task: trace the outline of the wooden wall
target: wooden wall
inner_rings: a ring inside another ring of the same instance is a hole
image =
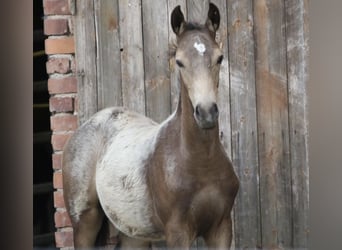
[[[308,55],[308,0],[211,0],[220,8],[221,20],[217,40],[222,48],[224,59],[221,67],[219,97],[221,139],[227,152],[231,158],[241,183],[233,214],[234,218],[234,242],[236,248],[308,248],[308,239],[309,171],[307,145],[307,107],[306,86],[308,79],[307,67]],[[174,63],[169,57],[169,45],[175,38],[170,25],[170,14],[175,6],[180,5],[186,17],[193,21],[205,22],[209,1],[181,0],[76,0],[75,30],[79,104],[78,115],[81,124],[96,111],[108,106],[123,105],[148,116],[159,122],[166,118],[175,109],[179,90]]]

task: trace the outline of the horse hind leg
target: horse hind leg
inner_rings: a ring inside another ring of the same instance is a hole
[[[102,210],[99,206],[93,206],[95,207],[90,207],[83,211],[79,216],[79,220],[72,222],[73,226],[74,245],[75,249],[89,249],[95,246],[96,241],[104,220],[104,214]]]

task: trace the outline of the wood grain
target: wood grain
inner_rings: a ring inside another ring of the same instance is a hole
[[[288,83],[289,95],[289,118],[290,140],[292,179],[292,195],[293,211],[292,215],[293,231],[293,244],[295,248],[308,248],[309,219],[308,217],[309,203],[309,176],[308,153],[308,129],[307,104],[306,85],[308,81],[308,71],[307,67],[308,59],[308,0],[300,1],[290,0],[285,2],[286,6],[286,22],[287,54]]]
[[[96,57],[96,43],[95,22],[95,18],[93,1],[87,1],[79,0],[76,2],[77,6],[77,14],[75,17],[75,21],[78,25],[75,25],[75,41],[77,45],[76,48],[77,73],[78,87],[78,114],[79,126],[98,110],[97,105],[97,80]]]
[[[146,113],[145,100],[144,70],[143,51],[142,19],[141,10],[141,1],[131,0],[119,0],[120,32],[121,55],[122,93],[123,105],[128,108],[139,113],[144,114]]]
[[[119,33],[119,15],[118,0],[105,0],[103,1],[94,1],[95,15],[97,50],[97,74],[98,82],[97,86],[98,108],[99,110],[111,106],[121,106],[122,104],[121,70],[120,48]]]
[[[259,191],[258,147],[257,138],[256,102],[255,81],[255,61],[254,48],[253,25],[253,0],[234,0],[229,2],[228,10],[229,44],[230,75],[231,106],[232,152],[232,161],[240,181],[240,187],[234,209],[235,219],[235,234],[236,248],[241,249],[252,248],[257,246],[261,248],[261,233],[260,214]]]
[[[143,30],[144,54],[145,76],[146,104],[147,116],[158,122],[164,121],[171,112],[170,78],[168,69],[169,65],[168,42],[168,18],[167,1],[165,0],[156,1],[150,0],[142,0]]]
[[[255,39],[256,45],[256,82],[257,104],[258,135],[259,149],[260,175],[260,191],[262,238],[262,246],[266,248],[287,248],[292,247],[292,225],[291,220],[292,216],[291,191],[291,172],[289,152],[288,100],[287,91],[286,51],[284,1],[276,0],[262,0],[258,1],[254,1]]]
[[[196,0],[187,0],[187,17],[189,22],[192,22],[196,23],[203,24],[206,22],[209,8],[209,0],[204,0],[200,1]]]

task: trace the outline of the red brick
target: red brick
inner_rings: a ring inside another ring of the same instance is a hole
[[[68,31],[68,20],[66,19],[45,19],[44,22],[44,34],[47,35],[62,35],[67,33]]]
[[[59,79],[49,78],[48,81],[48,89],[50,94],[55,94],[72,93],[76,93],[77,91],[77,79],[74,77],[68,77]]]
[[[78,125],[77,120],[77,116],[69,114],[58,114],[60,115],[55,115],[50,117],[51,130],[54,131],[75,131]]]
[[[72,97],[50,97],[49,104],[50,113],[51,112],[70,112],[74,110],[74,101]]]
[[[65,144],[72,134],[68,133],[69,134],[52,134],[51,140],[52,146],[55,151],[58,150],[63,150],[63,148]]]
[[[63,193],[62,191],[55,191],[54,194],[54,204],[55,208],[65,208],[65,204],[64,200]]]
[[[71,223],[70,218],[67,212],[65,211],[56,211],[54,217],[55,223],[55,227],[58,228],[67,227],[71,226]]]
[[[58,231],[60,232],[55,232],[55,235],[56,247],[69,247],[73,246],[73,232],[71,231]]]
[[[71,67],[70,60],[67,58],[50,58],[46,63],[46,70],[48,74],[57,73],[65,74],[71,71]]]
[[[53,153],[55,154],[52,154],[52,161],[53,169],[58,170],[62,168],[62,154],[58,153],[60,154]]]
[[[72,14],[71,11],[69,4],[69,0],[44,0],[43,2],[44,14],[47,15],[58,15],[56,14],[63,15]]]
[[[62,54],[75,53],[75,48],[74,37],[72,36],[68,37],[58,38],[49,38],[45,40],[45,53],[49,55],[52,54]]]
[[[53,185],[55,189],[62,189],[63,187],[63,181],[62,172],[60,171],[55,171],[53,175]]]

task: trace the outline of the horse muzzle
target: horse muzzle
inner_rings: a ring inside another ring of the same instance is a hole
[[[214,128],[217,124],[217,122],[219,115],[219,111],[216,103],[213,103],[209,105],[202,105],[200,104],[196,105],[194,112],[194,116],[196,121],[200,128],[205,129],[210,129]]]

